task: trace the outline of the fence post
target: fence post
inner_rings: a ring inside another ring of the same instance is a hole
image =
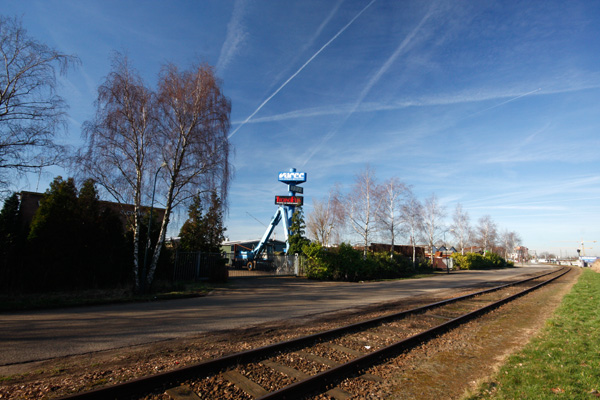
[[[200,269],[202,254],[203,253],[199,251],[195,253],[196,257],[196,266],[195,270],[194,281],[198,281],[199,279],[200,273]]]
[[[294,275],[297,276],[299,275],[299,257],[298,253],[295,253],[294,258]]]
[[[174,282],[176,281],[177,267],[179,255],[179,250],[176,250],[175,259],[174,267],[173,272],[172,282]]]

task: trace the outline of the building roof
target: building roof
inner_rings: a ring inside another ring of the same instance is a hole
[[[20,217],[23,224],[28,225],[30,224],[36,212],[40,205],[40,201],[44,197],[45,193],[23,191],[19,193],[20,205]],[[124,226],[127,224],[129,216],[133,215],[135,209],[135,205],[99,200],[100,207],[109,208],[116,212],[119,216]],[[159,220],[162,220],[166,209],[152,206],[153,211]],[[142,206],[142,213],[145,214],[150,210],[150,207]]]
[[[229,241],[223,241],[221,245],[225,246],[230,245],[242,244],[259,242],[260,238],[258,239],[243,240]],[[281,244],[285,244],[285,241],[283,241],[275,239],[269,239],[268,243],[269,242],[277,243]]]

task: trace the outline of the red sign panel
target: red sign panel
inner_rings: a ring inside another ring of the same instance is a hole
[[[275,204],[280,205],[294,205],[299,206],[303,205],[303,197],[299,196],[275,196]]]

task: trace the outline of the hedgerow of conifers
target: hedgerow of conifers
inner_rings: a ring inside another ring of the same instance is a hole
[[[510,261],[507,261],[498,254],[492,252],[488,252],[483,255],[479,253],[467,253],[463,254],[457,253],[453,253],[451,257],[454,261],[454,268],[469,270],[486,269],[491,269],[513,267],[514,263]]]
[[[353,282],[367,280],[400,278],[411,274],[425,267],[425,263],[414,268],[412,262],[409,258],[397,254],[392,258],[389,253],[369,253],[364,257],[363,252],[355,249],[349,244],[343,243],[337,248],[325,248],[315,241],[303,247],[303,251],[308,260],[308,265],[305,269],[305,274],[309,279],[322,280],[349,281]],[[426,272],[431,272],[430,267]]]

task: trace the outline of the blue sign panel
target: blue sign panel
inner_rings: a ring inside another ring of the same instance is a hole
[[[307,173],[303,172],[289,171],[291,172],[280,172],[278,176],[278,180],[284,183],[291,184],[296,184],[306,182],[306,174]]]

